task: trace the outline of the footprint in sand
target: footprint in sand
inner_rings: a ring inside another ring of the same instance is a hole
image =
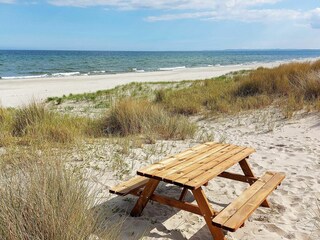
[[[266,229],[267,229],[272,232],[276,233],[281,236],[283,237],[288,235],[290,233],[288,233],[276,225],[274,224],[267,224],[265,225]]]

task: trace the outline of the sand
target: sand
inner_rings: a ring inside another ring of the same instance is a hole
[[[33,99],[41,101],[54,96],[60,97],[64,95],[88,92],[94,92],[100,90],[113,88],[120,85],[132,82],[147,82],[170,81],[195,80],[210,78],[226,74],[233,71],[256,69],[261,66],[266,67],[273,67],[285,62],[279,62],[263,63],[259,63],[244,65],[216,66],[212,67],[194,68],[178,69],[170,71],[147,72],[141,73],[127,73],[108,75],[75,76],[63,77],[41,78],[15,79],[6,80],[4,79],[0,79],[0,104],[5,107],[16,107],[27,103]],[[316,59],[304,59],[303,61],[309,60],[310,61]]]
[[[264,110],[254,111],[237,116],[215,119],[195,120],[200,128],[196,138],[182,141],[158,141],[154,144],[133,148],[125,157],[121,157],[123,166],[128,166],[123,170],[122,178],[127,178],[135,175],[137,169],[150,164],[161,159],[165,156],[173,154],[200,143],[207,141],[222,141],[237,145],[254,147],[256,151],[249,160],[255,174],[260,176],[267,171],[277,171],[286,173],[286,177],[281,186],[272,193],[269,198],[272,208],[258,208],[246,223],[244,227],[233,233],[227,232],[227,239],[263,240],[268,239],[278,240],[283,239],[315,240],[320,238],[319,223],[320,212],[318,206],[320,199],[320,114],[298,114],[289,120],[285,119],[279,110],[273,108],[269,108]],[[108,193],[108,189],[121,181],[119,173],[121,169],[117,168],[116,175],[110,160],[115,158],[114,153],[118,151],[113,145],[104,143],[95,151],[96,157],[90,157],[87,163],[84,159],[81,164],[87,169],[88,178],[96,189],[100,189],[96,210],[106,214],[107,220],[103,222],[102,229],[106,229],[112,223],[122,222],[121,239],[138,239],[143,235],[143,239],[174,239],[178,240],[187,239],[211,239],[210,233],[201,217],[196,215],[152,202],[147,205],[141,217],[135,218],[130,217],[129,214],[136,201],[136,197],[121,197]],[[248,185],[243,183],[220,178],[215,178],[204,188],[209,201],[215,209],[220,210],[242,193]],[[179,196],[181,189],[170,185],[163,184],[156,190],[160,193],[175,197]],[[240,168],[236,166],[229,171],[240,173]],[[189,191],[186,200],[195,201]]]

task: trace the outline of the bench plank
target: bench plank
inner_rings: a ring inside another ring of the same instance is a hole
[[[124,196],[128,194],[132,191],[138,188],[139,188],[143,187],[148,181],[150,179],[145,177],[139,176],[137,176],[127,181],[121,183],[115,186],[110,189],[109,190],[110,193],[118,194],[119,195]]]
[[[236,231],[260,205],[267,197],[281,182],[286,176],[282,173],[278,173],[268,172],[259,179],[252,185],[247,189],[234,201],[230,204],[217,215],[212,221],[213,225],[225,229],[229,231]]]

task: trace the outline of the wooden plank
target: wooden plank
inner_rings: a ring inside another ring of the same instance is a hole
[[[203,144],[202,144],[188,149],[178,154],[171,156],[151,165],[145,167],[137,171],[138,175],[144,176],[146,172],[150,174],[148,175],[152,175],[152,172],[160,170],[165,167],[168,166],[173,166],[187,158],[201,152],[199,151],[204,151],[218,144],[216,143],[211,142]]]
[[[189,188],[193,189],[202,186],[202,185],[221,173],[232,166],[236,163],[245,158],[255,151],[254,149],[248,148],[244,148],[242,151],[226,159],[221,159],[217,165],[216,162],[209,163],[205,166],[206,172],[201,169],[196,170],[192,172],[192,176],[190,177],[188,182],[188,178],[182,180],[178,179],[179,182],[182,183]]]
[[[173,183],[182,184],[189,181],[193,178],[198,176],[199,174],[200,176],[203,171],[203,167],[209,165],[207,164],[214,165],[215,165],[222,161],[226,160],[227,159],[231,156],[240,151],[244,148],[233,145],[231,145],[217,153],[203,160],[196,162],[185,168],[181,171],[168,177],[166,177],[166,181],[167,179]]]
[[[235,146],[230,146],[226,144],[222,144],[216,146],[208,151],[202,153],[196,156],[193,156],[185,161],[181,162],[181,163],[170,168],[166,168],[160,171],[153,173],[155,178],[160,180],[164,180],[168,182],[175,180],[175,179],[180,177],[189,172],[189,168],[191,172],[196,166],[196,164],[202,164],[206,162],[214,159],[227,152],[231,149],[235,148]]]
[[[159,183],[159,181],[154,179],[149,179],[149,180],[146,185],[140,196],[130,214],[131,216],[135,217],[140,216],[143,210],[147,204],[150,198],[150,197],[154,192]]]
[[[221,148],[223,147],[219,145],[221,144],[216,144],[212,145],[207,148],[203,148],[194,152],[194,153],[184,157],[180,158],[173,162],[157,168],[152,171],[150,171],[144,172],[143,176],[151,177],[155,177],[154,176],[161,180],[162,178],[158,176],[159,174],[167,172],[169,169],[174,168],[185,162],[190,160],[191,159],[197,158],[205,154],[209,151],[211,151],[217,148]]]
[[[245,176],[254,177],[256,176],[254,175],[252,170],[247,160],[248,159],[243,159],[243,160],[239,162],[239,164],[242,170],[245,175]],[[262,206],[266,207],[270,207],[269,203],[268,203],[267,199],[262,202]],[[254,183],[248,183],[251,185]]]
[[[248,183],[252,183],[252,184],[258,180],[259,179],[255,177],[251,177],[243,175],[232,173],[224,171],[224,172],[221,173],[217,176],[221,177],[234,180],[243,182]]]
[[[222,163],[227,161],[231,158],[237,155],[237,158],[242,156],[241,154],[247,148],[243,147],[236,146],[235,148],[226,153],[225,153],[211,161],[207,162],[204,164],[195,165],[192,169],[188,169],[188,173],[187,173],[180,177],[175,179],[173,182],[174,183],[181,186],[185,186],[189,188],[190,189],[194,189],[195,187],[191,184],[194,184],[192,180],[198,181],[197,179],[203,180],[205,178],[202,176],[206,176],[206,181],[202,184],[197,187],[199,187],[210,180],[214,177],[207,177],[206,173],[207,173],[209,168],[209,170],[218,166]],[[228,168],[224,168],[219,174],[225,170]],[[190,185],[189,183],[190,181],[191,183]]]
[[[254,195],[259,189],[263,187],[265,183],[271,179],[274,175],[275,174],[270,173],[266,173],[251,186],[244,191],[236,200],[231,203],[225,208],[214,218],[213,222],[214,222],[216,226],[222,227],[229,218],[238,211],[239,208],[244,205],[246,201]]]
[[[210,206],[210,205],[201,187],[192,191],[195,198],[202,214],[211,233],[214,239],[215,240],[225,240],[225,237],[223,232],[221,228],[215,227],[217,226],[212,225],[212,218],[216,213]]]
[[[254,196],[247,201],[245,205],[244,205],[225,223],[225,227],[230,229],[234,229],[234,231],[239,228],[242,224],[259,206],[268,195],[273,192],[273,191],[281,182],[285,177],[285,175],[283,174],[278,173],[273,176]]]
[[[275,173],[267,172],[267,173],[241,194],[235,201],[230,204],[216,216],[213,220],[214,225],[225,229],[230,231],[234,231],[238,229],[244,222],[263,201],[281,182],[284,179],[285,175],[281,173]]]
[[[109,189],[109,192],[123,196],[127,195],[129,192],[133,190],[144,186],[149,180],[148,178],[140,176],[137,176],[127,181],[121,183]]]

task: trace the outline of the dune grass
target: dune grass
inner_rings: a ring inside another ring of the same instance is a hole
[[[0,235],[2,240],[18,240],[22,239],[29,240],[39,239],[54,240],[62,239],[67,240],[80,239],[88,239],[91,234],[96,233],[98,223],[98,219],[90,209],[93,205],[93,195],[89,193],[89,189],[86,183],[81,178],[65,168],[60,162],[54,162],[42,159],[41,164],[33,162],[20,165],[10,166],[10,168],[2,168],[0,172],[0,180],[1,184],[0,193]],[[114,238],[99,238],[102,239],[116,239]],[[108,230],[113,233],[116,229],[113,230]]]
[[[152,103],[146,100],[136,100],[128,98],[116,102],[110,110],[105,118],[104,127],[104,132],[111,134],[116,134],[122,136],[134,135],[135,134],[153,135],[157,138],[168,139],[184,139],[193,136],[196,129],[195,125],[191,123],[183,116],[175,116],[167,112],[160,106]]]
[[[307,105],[313,107],[318,110],[320,102],[320,60],[312,63],[309,62],[284,64],[274,68],[259,68],[248,73],[244,74],[237,74],[229,76],[223,76],[218,78],[195,82],[189,87],[178,90],[164,90],[156,91],[155,96],[155,102],[160,103],[167,109],[172,112],[187,115],[193,115],[207,110],[212,113],[234,113],[246,110],[262,108],[268,106],[273,103],[277,102],[278,106],[290,113],[291,112],[300,109]]]
[[[0,147],[9,145],[12,139],[12,136],[10,132],[12,120],[12,115],[10,110],[3,108],[0,105]]]
[[[89,136],[100,136],[99,121],[93,119],[73,116],[65,114],[61,114],[53,111],[49,111],[42,103],[31,102],[30,104],[21,107],[17,109],[8,110],[0,107],[0,146],[5,146],[15,142],[28,145],[38,143],[59,143],[64,144],[73,143],[77,140]]]
[[[59,144],[65,146],[86,138],[107,137],[111,135],[124,136],[142,134],[154,139],[184,139],[188,137],[192,137],[196,129],[195,124],[190,123],[187,118],[169,113],[163,107],[146,100],[132,99],[117,100],[111,109],[107,110],[106,116],[93,119],[86,117],[79,117],[48,110],[44,104],[33,102],[20,108],[11,110],[0,108],[0,146],[20,145]]]
[[[64,115],[49,111],[45,108],[43,104],[33,102],[25,107],[20,108],[16,110],[13,117],[12,133],[14,136],[23,137],[21,136],[27,137],[31,139],[38,139],[51,142],[66,143],[74,142],[76,138],[84,134],[86,127],[87,122],[82,118],[76,117],[72,117],[68,115]]]

